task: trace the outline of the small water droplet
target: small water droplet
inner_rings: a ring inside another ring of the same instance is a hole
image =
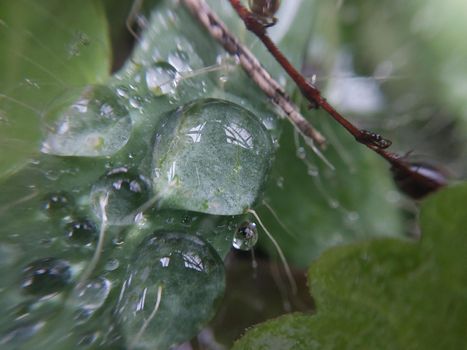
[[[281,189],[283,189],[284,185],[284,178],[285,177],[279,176],[276,181],[277,188],[278,186]]]
[[[193,218],[192,217],[188,215],[184,215],[181,220],[181,223],[185,225],[191,225],[191,224],[193,220]]]
[[[244,222],[238,228],[234,235],[232,244],[234,248],[246,251],[250,250],[254,247],[258,240],[258,236],[256,228],[256,224],[251,222]]]
[[[296,151],[296,154],[299,159],[304,160],[306,157],[306,152],[304,148],[302,147],[298,147]]]
[[[45,258],[34,261],[24,268],[21,286],[26,293],[39,296],[47,296],[55,294],[59,292],[69,283],[71,276],[70,266],[68,262],[64,260],[51,257]]]
[[[120,265],[119,259],[113,258],[107,261],[105,265],[105,270],[111,272],[109,271],[114,271],[118,269]]]
[[[40,88],[40,86],[37,81],[34,80],[29,78],[25,78],[24,81],[26,85],[33,88],[38,89]]]
[[[130,97],[129,102],[130,106],[136,109],[141,109],[142,107],[142,101],[140,97],[139,96],[135,96],[131,98]]]
[[[42,201],[44,210],[49,214],[47,215],[55,217],[58,216],[62,216],[70,213],[73,209],[74,203],[72,196],[66,192],[53,192],[55,193],[50,193],[44,196]]]
[[[128,88],[125,86],[120,86],[116,88],[116,92],[118,96],[126,99],[130,96],[129,95]]]
[[[354,222],[358,221],[360,217],[360,215],[356,212],[348,212],[347,215],[347,219],[348,221],[353,223]]]
[[[162,61],[157,62],[147,69],[146,74],[146,84],[148,88],[153,94],[157,96],[161,96],[174,93],[177,83],[176,79],[177,75],[177,70],[169,63]]]
[[[102,214],[100,204],[100,199],[107,195],[107,204],[104,209],[108,222],[113,225],[126,225],[134,222],[134,217],[138,214],[137,209],[149,200],[149,187],[147,181],[144,177],[133,172],[124,167],[120,167],[110,171],[93,186],[91,194],[92,205],[97,216],[102,218]]]
[[[309,176],[316,177],[319,175],[319,170],[310,164],[309,164],[307,168],[307,173]]]
[[[91,313],[98,309],[103,305],[107,298],[110,292],[112,286],[111,282],[107,279],[103,277],[97,277],[92,280],[88,281],[81,285],[78,285],[73,292],[72,299],[75,306],[83,310]]]
[[[86,219],[79,219],[67,224],[66,227],[66,236],[71,240],[80,244],[87,245],[93,242],[97,237],[97,231],[95,225],[90,221]]]
[[[112,243],[117,246],[120,246],[124,244],[125,243],[124,239],[122,235],[118,235],[112,239]]]
[[[187,52],[186,52],[182,50],[176,50],[169,54],[168,59],[168,63],[175,68],[178,72],[182,73],[183,72],[187,72],[192,70],[190,66],[190,58]]]

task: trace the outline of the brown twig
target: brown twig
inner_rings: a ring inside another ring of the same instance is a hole
[[[377,134],[366,130],[360,129],[345,118],[331,105],[322,96],[320,91],[303,77],[303,75],[296,69],[293,66],[272,41],[266,32],[267,28],[258,17],[241,4],[239,0],[229,0],[232,6],[243,21],[248,30],[255,34],[263,43],[268,50],[287,73],[295,82],[304,96],[311,104],[314,108],[321,108],[326,111],[329,115],[346,129],[358,141],[378,154],[391,164],[392,169],[412,179],[420,185],[430,190],[429,192],[435,191],[446,184],[441,182],[433,178],[425,175],[414,167],[402,157],[394,153],[385,150],[393,143]]]
[[[238,58],[240,64],[244,70],[261,89],[284,113],[288,119],[305,138],[308,141],[312,141],[321,146],[325,145],[325,139],[300,113],[297,108],[291,101],[289,97],[279,84],[270,75],[251,52],[238,41],[222,22],[202,0],[182,0],[183,3],[211,35],[215,39],[222,45],[227,52]]]

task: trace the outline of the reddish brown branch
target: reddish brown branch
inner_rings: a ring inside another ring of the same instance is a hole
[[[237,0],[229,0],[232,6],[243,21],[248,30],[255,34],[263,43],[276,60],[296,83],[303,95],[311,104],[314,108],[321,108],[326,111],[329,115],[346,129],[358,141],[378,154],[391,164],[393,170],[403,174],[424,187],[430,189],[431,192],[445,185],[432,177],[426,176],[397,154],[384,150],[391,145],[391,141],[385,139],[378,134],[366,130],[360,129],[345,118],[331,105],[322,96],[320,91],[303,77],[303,76],[289,61],[273,42],[267,34],[265,25],[252,13]]]
[[[390,163],[395,178],[403,179],[405,188],[410,184],[418,187],[418,193],[428,194],[447,184],[443,176],[436,176],[430,175],[421,167],[415,165],[396,154],[385,150],[391,145],[391,141],[385,139],[378,134],[358,128],[345,118],[323,98],[320,91],[306,80],[291,64],[275,45],[266,33],[266,26],[253,14],[237,0],[229,0],[231,4],[245,24],[248,30],[254,33],[264,44],[273,56],[296,83],[302,93],[315,108],[321,108],[346,129],[358,141],[378,154]],[[200,22],[213,38],[219,42],[227,52],[237,57],[243,69],[256,83],[283,111],[298,131],[308,140],[322,145],[325,139],[298,111],[284,91],[276,81],[269,74],[250,51],[241,44],[222,22],[210,9],[203,0],[182,0],[183,4],[187,7],[195,18]],[[409,190],[401,189],[414,198],[422,198],[411,195]]]

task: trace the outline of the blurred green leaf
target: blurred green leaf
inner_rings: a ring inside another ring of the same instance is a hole
[[[56,0],[40,1],[20,0],[1,2],[0,7],[0,69],[0,177],[7,175],[26,162],[29,157],[38,150],[38,144],[42,134],[42,119],[50,103],[63,91],[74,86],[82,86],[89,83],[100,82],[107,78],[110,71],[110,51],[105,14],[99,1],[86,1],[82,3],[71,2],[64,5],[62,1]]]
[[[394,189],[387,166],[383,161],[357,143],[337,126],[331,127],[330,123],[323,121],[318,124],[329,139],[329,148],[323,153],[336,169],[331,169],[303,146],[297,147],[294,142],[294,134],[290,131],[285,132],[280,140],[280,144],[269,185],[266,190],[264,200],[267,205],[272,208],[283,226],[279,225],[277,218],[264,205],[259,211],[267,226],[271,228],[280,245],[291,262],[299,266],[305,267],[322,252],[327,248],[339,244],[367,239],[371,237],[401,235],[401,211],[393,204],[397,194]],[[322,113],[314,113],[317,118],[329,118]],[[269,249],[273,252],[273,247],[268,245]]]
[[[318,310],[315,316],[297,315],[288,315],[255,327],[236,343],[235,349],[447,349],[465,349],[465,326],[467,322],[467,299],[465,295],[467,276],[465,268],[467,261],[467,241],[464,234],[465,218],[465,202],[467,198],[467,183],[448,188],[432,196],[422,204],[421,215],[422,240],[418,242],[384,239],[331,249],[324,253],[318,261],[311,266],[308,277],[310,290],[316,301]]]
[[[441,2],[434,0],[419,0],[408,3],[403,1],[383,1],[377,2],[360,0],[353,2],[347,2],[335,13],[339,18],[340,45],[351,58],[358,73],[375,80],[384,93],[385,104],[383,109],[377,114],[366,118],[369,123],[377,122],[387,136],[396,142],[395,146],[414,150],[413,155],[430,155],[429,159],[449,167],[460,176],[465,177],[466,170],[467,143],[464,136],[467,129],[466,116],[467,106],[465,96],[467,76],[467,62],[463,59],[467,54],[467,46],[462,44],[465,24],[464,15],[467,10],[466,2],[461,0],[452,0]]]

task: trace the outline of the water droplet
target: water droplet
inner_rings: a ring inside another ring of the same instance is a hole
[[[49,113],[52,117],[61,116],[43,143],[41,149],[42,153],[65,156],[84,156],[88,157],[99,156],[108,156],[114,154],[126,145],[131,133],[131,119],[127,110],[119,101],[119,97],[111,90],[105,86],[96,85],[87,87],[77,99],[76,94],[59,99],[57,106],[52,107]]]
[[[130,264],[127,277],[122,287],[121,297],[117,306],[117,316],[123,332],[126,336],[128,344],[143,349],[161,349],[194,336],[214,314],[214,305],[223,293],[224,285],[224,270],[222,261],[212,247],[198,237],[183,233],[163,232],[159,231],[146,238],[136,250]],[[159,286],[162,290],[159,308],[155,309]]]
[[[258,236],[256,228],[256,224],[251,222],[243,222],[240,226],[235,233],[233,239],[233,244],[232,242],[233,247],[237,249],[246,251],[250,250],[254,247],[258,240]]]
[[[111,282],[107,279],[103,277],[98,277],[94,279],[86,282],[81,285],[77,286],[73,292],[72,301],[75,306],[87,312],[91,313],[98,309],[103,305],[107,298],[110,292],[112,286]]]
[[[357,212],[348,212],[347,215],[347,219],[348,221],[353,223],[359,220],[360,216]]]
[[[187,52],[186,52],[182,50],[176,50],[169,54],[168,59],[168,63],[175,68],[178,72],[182,73],[183,72],[187,72],[192,70],[190,66],[190,58]]]
[[[273,148],[270,136],[256,116],[244,108],[231,102],[215,99],[201,99],[188,104],[168,114],[161,121],[155,140],[153,158],[153,187],[156,193],[161,193],[161,206],[172,209],[181,209],[220,215],[231,215],[242,214],[244,209],[252,206],[271,162]]]
[[[39,296],[48,296],[59,292],[69,283],[71,276],[70,266],[68,262],[64,260],[51,257],[37,260],[32,262],[23,270],[23,274],[21,286],[26,293]]]
[[[115,258],[112,258],[107,261],[105,265],[105,270],[108,271],[114,271],[119,268],[120,264],[119,260]]]
[[[129,98],[129,94],[128,89],[126,86],[120,86],[115,89],[117,90],[115,90],[118,96],[124,98],[124,99],[128,99]]]
[[[97,231],[95,225],[87,219],[80,219],[69,223],[66,226],[66,236],[71,240],[80,244],[87,245],[93,242],[97,237]]]
[[[49,214],[47,215],[55,217],[60,216],[61,217],[70,213],[74,207],[74,203],[73,199],[71,195],[65,192],[53,192],[55,193],[50,193],[44,196],[42,201],[44,210]]]
[[[148,88],[153,94],[157,96],[161,96],[166,95],[170,93],[173,94],[177,83],[176,79],[177,75],[177,71],[172,65],[164,61],[160,61],[155,63],[147,69],[146,74],[146,84]]]
[[[306,158],[306,152],[304,148],[302,147],[298,147],[296,151],[296,154],[298,158],[302,160]]]
[[[107,203],[104,209],[109,224],[116,225],[125,225],[130,224],[134,221],[134,217],[138,214],[137,209],[149,200],[149,191],[147,181],[144,177],[133,172],[124,167],[120,167],[110,171],[93,186],[91,194],[92,205],[97,216],[102,219],[102,214],[100,204],[100,199],[104,196],[108,196]]]
[[[284,185],[284,177],[281,176],[277,178],[276,183],[277,187],[280,187],[278,188],[283,189]]]
[[[195,219],[196,218],[192,218],[194,217],[188,215],[184,215],[181,220],[181,223],[184,225],[190,226],[191,224]]]

